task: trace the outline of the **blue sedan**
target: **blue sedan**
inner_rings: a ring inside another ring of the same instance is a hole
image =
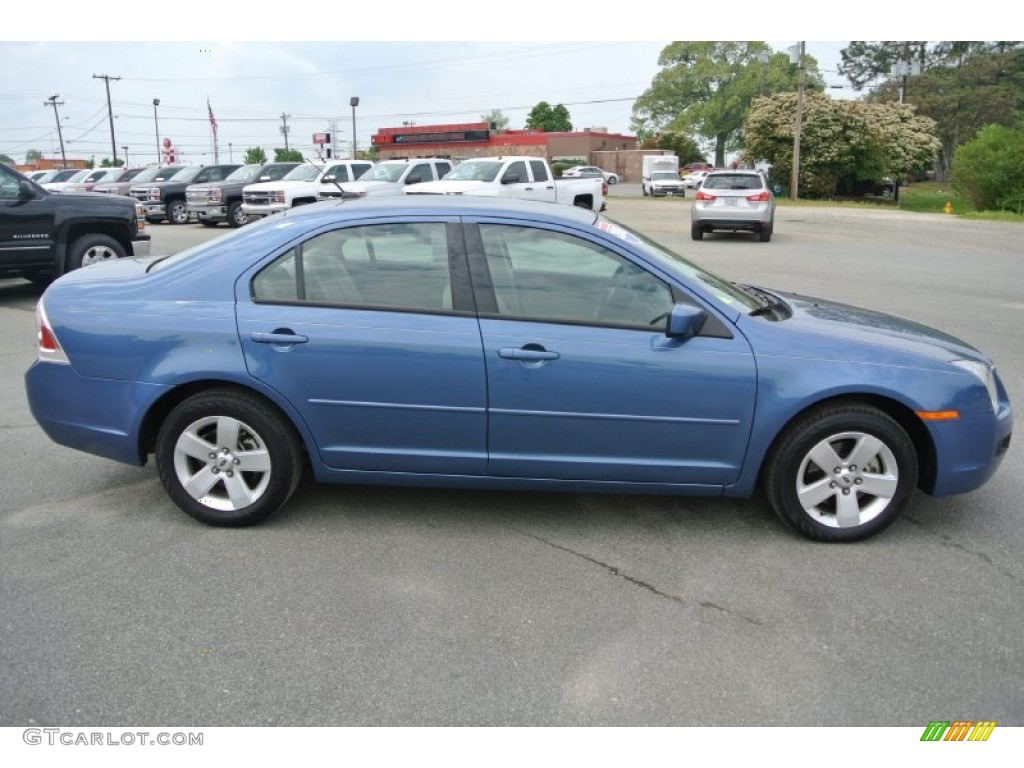
[[[70,273],[50,285],[38,304],[39,356],[25,376],[33,416],[56,443],[140,466],[152,455],[167,493],[185,512],[211,525],[238,526],[262,521],[288,501],[307,466],[321,482],[746,497],[761,486],[779,517],[808,538],[830,541],[860,540],[891,524],[917,488],[938,497],[975,490],[993,475],[1010,443],[1013,412],[991,360],[968,344],[937,331],[880,313],[722,280],[609,218],[571,207],[481,198],[419,196],[316,204],[278,215],[170,257],[110,261]]]

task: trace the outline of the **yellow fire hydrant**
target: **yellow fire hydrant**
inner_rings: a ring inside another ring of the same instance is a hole
[[[952,214],[954,209],[953,210],[953,205],[951,200],[947,200],[943,210],[947,214]]]

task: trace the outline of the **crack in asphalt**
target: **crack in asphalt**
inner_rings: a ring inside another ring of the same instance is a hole
[[[939,539],[941,544],[946,547],[958,550],[981,560],[992,567],[998,572],[1016,582],[1021,582],[1021,577],[1005,568],[1000,564],[994,561],[991,556],[983,552],[970,549],[962,544],[957,542],[951,537],[931,529],[923,522],[905,514],[903,518],[916,525]]]
[[[681,605],[686,605],[688,601],[676,595],[664,592],[651,584],[628,574],[616,567],[590,556],[560,545],[533,534],[513,529],[516,534],[535,540],[553,548],[569,554],[601,567],[609,573],[658,596],[672,601]],[[698,605],[703,608],[715,610],[756,625],[763,625],[762,621],[728,609],[710,601],[698,601]]]

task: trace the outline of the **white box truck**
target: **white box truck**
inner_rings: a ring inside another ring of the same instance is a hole
[[[685,187],[679,175],[679,160],[677,156],[671,155],[645,155],[642,159],[642,191],[644,196],[661,196],[672,195],[685,196]]]

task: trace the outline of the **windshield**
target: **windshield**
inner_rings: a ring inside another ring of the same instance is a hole
[[[182,169],[170,177],[169,181],[182,182],[190,182],[199,174],[202,169],[201,165]]]
[[[764,302],[750,295],[728,281],[704,270],[676,253],[633,230],[604,216],[597,216],[595,227],[636,247],[657,262],[667,265],[675,271],[683,273],[690,281],[701,284],[707,292],[724,304],[737,311],[745,313],[762,306]]]
[[[404,172],[409,166],[407,163],[395,164],[379,164],[360,178],[361,181],[376,181],[397,182]]]
[[[225,179],[225,181],[240,182],[245,182],[252,181],[257,175],[262,166],[261,164],[243,165],[231,173]]]
[[[445,180],[471,180],[489,182],[494,181],[504,164],[500,161],[481,161],[467,160],[459,165],[447,175]]]
[[[296,167],[284,176],[282,180],[297,181],[312,181],[316,179],[321,172],[321,168],[314,165],[308,164]]]
[[[651,177],[655,180],[674,180],[678,181],[679,177],[677,173],[669,171],[670,172],[654,172]]]
[[[99,177],[96,181],[103,182],[112,182],[118,180],[123,172],[123,169],[118,168],[108,170]]]
[[[146,182],[154,180],[163,169],[159,166],[147,167],[137,175],[133,180],[137,182]]]

